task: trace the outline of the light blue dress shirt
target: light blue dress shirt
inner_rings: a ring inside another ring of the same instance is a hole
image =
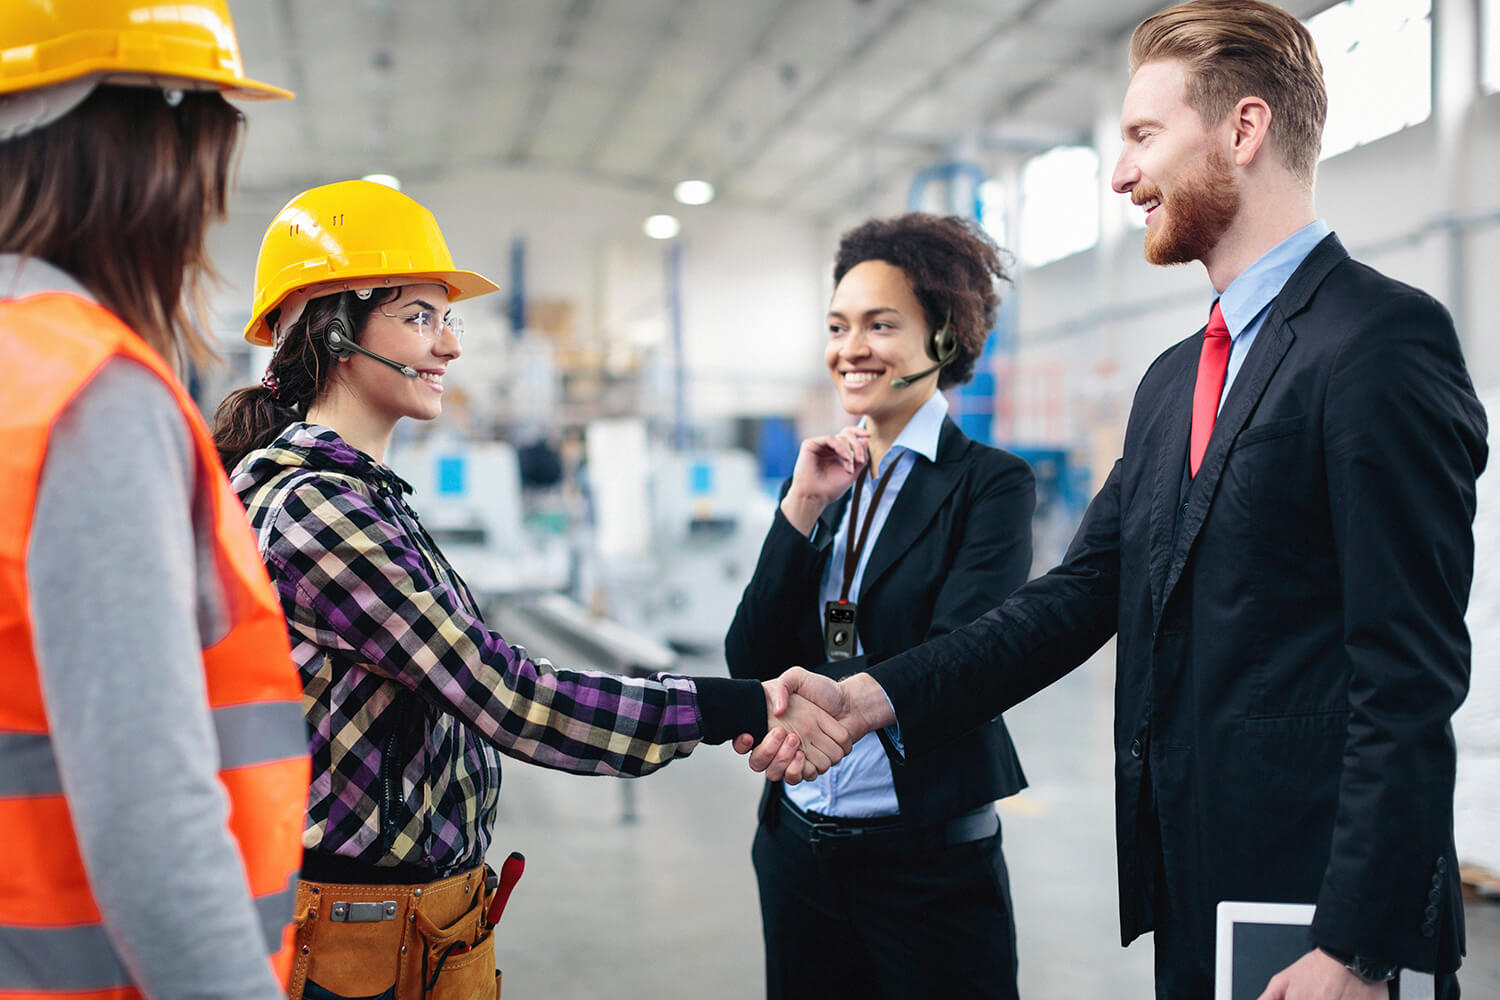
[[[1231,339],[1231,349],[1224,386],[1219,403],[1220,409],[1266,317],[1270,303],[1282,290],[1286,282],[1310,253],[1331,232],[1325,222],[1319,219],[1298,230],[1264,255],[1232,281],[1219,298],[1220,309]]]
[[[813,781],[785,787],[785,795],[800,809],[847,818],[864,818],[896,815],[900,811],[889,761],[876,733],[870,733],[856,742],[851,753],[829,771]],[[864,570],[896,499],[919,455],[936,462],[939,435],[950,406],[941,392],[935,392],[912,417],[884,457],[876,475],[890,477],[871,520],[867,539],[860,553],[850,591],[850,600],[858,601]],[[823,622],[825,603],[841,597],[848,532],[862,520],[875,492],[868,481],[862,487],[860,509],[856,512],[852,499],[834,537],[822,581],[816,613],[818,622]],[[865,652],[856,635],[855,656]]]

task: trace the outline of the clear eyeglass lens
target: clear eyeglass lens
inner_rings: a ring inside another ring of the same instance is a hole
[[[435,314],[423,309],[410,314],[389,313],[381,310],[381,314],[390,318],[400,320],[415,331],[419,337],[425,341],[436,340],[440,335],[441,328],[445,327],[452,333],[455,339],[461,342],[464,334],[463,320],[450,312],[440,320],[435,321]]]

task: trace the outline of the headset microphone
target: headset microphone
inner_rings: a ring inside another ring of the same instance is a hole
[[[921,371],[910,375],[894,377],[891,382],[891,387],[899,390],[909,386],[944,367],[957,356],[957,337],[952,329],[950,321],[934,332],[926,345],[928,355],[937,363]]]
[[[412,367],[378,354],[363,347],[354,342],[348,331],[351,324],[348,316],[347,301],[341,293],[339,304],[335,315],[330,320],[325,333],[325,338],[329,351],[335,359],[348,358],[351,354],[358,353],[390,367],[406,377],[415,379],[419,377],[419,372]]]
[[[944,361],[933,365],[917,373],[893,378],[890,386],[895,389],[903,389],[922,379],[943,367],[948,362]]]

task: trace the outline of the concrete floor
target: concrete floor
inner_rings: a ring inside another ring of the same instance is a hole
[[[749,854],[761,781],[726,747],[708,747],[648,778],[632,781],[571,776],[508,762],[492,864],[520,849],[529,865],[511,900],[498,934],[497,953],[508,1000],[587,998],[701,998],[751,1000],[762,996],[763,949],[754,879]],[[1000,805],[1018,925],[1021,993],[1028,1000],[1151,997],[1153,951],[1148,937],[1123,950],[1118,944],[1109,741],[1114,653],[1109,646],[1093,661],[1006,716],[1033,787]],[[1469,958],[1462,979],[1465,998],[1500,998],[1500,903],[1469,905]],[[722,661],[684,662],[683,673],[723,674]],[[516,626],[506,636],[543,650],[545,637],[528,636]]]

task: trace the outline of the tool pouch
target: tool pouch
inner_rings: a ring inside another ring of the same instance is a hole
[[[486,903],[483,878],[474,894],[474,906],[450,924],[443,925],[429,917],[428,912],[421,908],[415,911],[415,927],[421,946],[421,967],[419,973],[424,992],[420,996],[425,1000],[491,1000],[498,998],[500,973],[496,969],[493,928],[484,927],[483,917]]]
[[[466,873],[422,885],[354,885],[300,881],[296,906],[297,948],[288,994],[289,1000],[498,1000],[501,976],[495,967],[493,929],[484,926],[488,895],[483,865]]]

